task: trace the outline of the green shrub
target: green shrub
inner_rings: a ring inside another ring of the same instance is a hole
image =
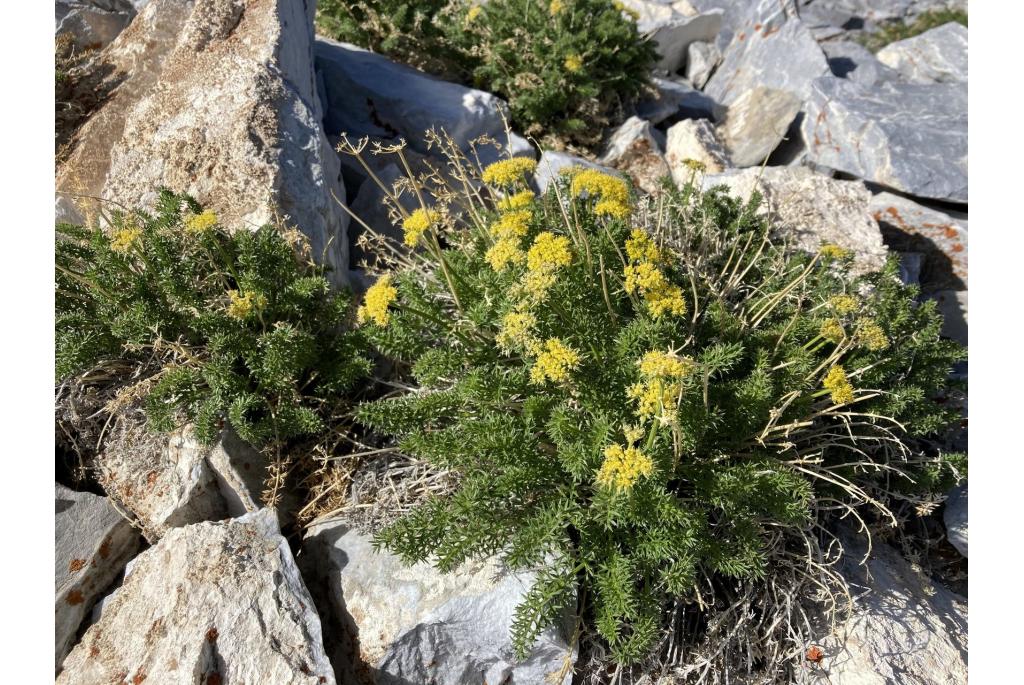
[[[484,169],[482,195],[428,187],[430,179],[416,180],[443,203],[406,215],[402,226],[413,253],[371,286],[359,311],[365,334],[382,353],[404,364],[419,389],[359,406],[357,420],[397,439],[401,451],[459,474],[456,492],[429,500],[378,535],[377,541],[411,562],[430,560],[446,571],[469,559],[499,554],[510,569],[540,568],[539,580],[517,610],[512,635],[521,655],[566,606],[580,607],[619,662],[636,662],[648,654],[673,598],[696,603],[697,587],[708,578],[755,579],[770,575],[784,554],[790,569],[811,564],[804,540],[830,512],[889,518],[896,502],[923,502],[953,481],[956,459],[913,453],[906,440],[945,427],[954,413],[934,400],[963,349],[939,337],[940,319],[932,303],[916,304],[916,291],[899,283],[895,262],[863,279],[849,276],[851,255],[832,245],[815,255],[789,253],[768,241],[769,225],[755,213],[757,198],[744,205],[719,188],[700,193],[698,179],[653,201],[637,201],[624,181],[589,170],[571,169],[543,197],[534,197],[524,182],[536,163],[516,158]],[[789,533],[802,544],[786,547]]]
[[[143,372],[132,392],[143,400],[150,428],[169,431],[184,419],[194,423],[197,437],[206,443],[214,440],[226,419],[243,439],[260,448],[279,447],[294,439],[323,433],[328,416],[349,389],[370,370],[360,333],[344,331],[349,297],[331,291],[323,269],[299,255],[307,248],[300,232],[269,225],[252,232],[225,233],[214,216],[188,197],[161,192],[155,214],[119,212],[110,217],[110,229],[62,224],[56,228],[56,374],[59,381],[110,360],[128,360]]]
[[[649,83],[649,74],[658,56],[652,43],[639,35],[635,24],[613,0],[493,0],[481,5],[439,0],[400,1],[392,0],[359,0],[353,3],[322,2],[317,26],[330,36],[373,49],[425,70],[458,79],[507,99],[514,127],[530,135],[550,134],[591,146],[599,141],[604,127],[618,118],[624,104],[638,96]]]

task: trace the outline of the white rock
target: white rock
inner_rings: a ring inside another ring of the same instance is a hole
[[[202,523],[173,530],[158,544],[140,555],[124,583],[107,603],[99,622],[91,627],[67,659],[58,685],[134,682],[186,685],[221,683],[272,683],[276,685],[323,685],[337,682],[323,647],[320,621],[285,539],[280,535],[273,512],[262,511],[220,523]]]
[[[705,176],[703,184],[705,189],[722,184],[728,187],[730,193],[744,201],[750,198],[755,189],[762,194],[762,202],[758,210],[759,214],[770,214],[776,234],[792,247],[814,253],[824,244],[835,244],[854,252],[854,274],[880,269],[885,263],[887,252],[877,223],[869,211],[871,195],[860,182],[833,179],[800,167],[766,167],[727,171],[721,174]]]
[[[822,48],[827,56],[830,70],[834,76],[846,79],[863,86],[869,87],[882,82],[900,80],[900,74],[880,62],[875,55],[862,45],[851,41],[829,41],[822,44]]]
[[[101,48],[113,41],[135,16],[135,8],[126,0],[56,0],[55,5],[55,35],[67,34],[72,37],[74,44],[79,50]]]
[[[956,22],[950,22],[913,37],[892,43],[880,50],[876,55],[879,61],[901,73],[909,82],[920,83],[947,82],[966,82],[968,78],[968,28]]]
[[[758,86],[745,92],[730,104],[718,132],[733,164],[738,167],[761,165],[783,140],[801,108],[802,101],[791,92]]]
[[[693,172],[685,164],[685,160],[693,160],[703,163],[707,174],[718,174],[729,166],[728,155],[718,139],[713,126],[707,120],[687,119],[677,123],[668,129],[666,147],[666,160],[673,178],[677,185],[683,184],[690,179]]]
[[[848,556],[846,576],[848,581],[855,584],[856,612],[848,628],[849,632],[845,645],[836,640],[826,641],[824,667],[831,685],[965,685],[967,681],[967,603],[965,599],[915,572],[905,560],[890,546],[876,542],[866,567],[853,568],[852,558],[862,559],[864,547],[844,542]]]
[[[130,27],[111,46],[109,57],[129,75],[103,109],[111,113],[80,133],[112,142],[97,158],[90,158],[88,150],[70,156],[58,176],[58,189],[100,196],[129,207],[152,205],[160,185],[190,194],[217,213],[224,225],[233,228],[255,228],[272,220],[279,211],[309,237],[312,251],[333,267],[335,282],[344,282],[348,264],[347,217],[334,199],[345,201],[338,160],[321,129],[320,101],[316,91],[312,60],[314,3],[292,0],[242,3],[237,0],[152,0]],[[150,70],[159,61],[157,69],[140,75],[139,57]],[[105,122],[116,130],[95,130]]]
[[[697,41],[690,44],[687,51],[685,74],[688,81],[696,88],[703,88],[721,59],[721,54],[715,44],[710,42]]]
[[[55,491],[55,662],[58,670],[71,648],[82,621],[92,606],[111,585],[137,551],[140,541],[140,535],[106,498],[86,492],[75,492],[57,483]]]
[[[562,152],[548,150],[543,152],[539,161],[534,175],[533,182],[539,193],[543,194],[554,180],[558,178],[561,171],[573,166],[578,166],[587,169],[594,169],[617,176],[623,176],[618,171],[575,155]]]
[[[714,41],[721,27],[721,12],[712,12],[689,15],[676,10],[674,6],[652,0],[623,0],[623,5],[636,13],[637,28],[640,33],[651,38],[656,43],[660,59],[656,67],[672,74],[683,66],[689,45],[697,41]],[[688,4],[680,9],[693,10]]]
[[[663,154],[664,136],[647,121],[635,116],[626,120],[612,135],[606,145],[605,151],[599,162],[617,169],[630,176],[641,189],[649,193],[655,193],[659,188],[659,180],[670,173]]]
[[[945,503],[944,520],[947,532],[947,538],[950,542],[964,557],[968,557],[968,488],[966,483],[954,488],[950,493]]]
[[[653,124],[658,124],[671,117],[678,116],[685,118],[714,118],[719,108],[713,99],[705,95],[689,84],[681,81],[654,77],[651,82],[654,88],[653,96],[640,102],[635,110],[639,117],[649,121]]]
[[[504,574],[495,560],[468,563],[447,576],[424,562],[408,568],[399,558],[386,552],[374,553],[370,539],[344,523],[335,521],[312,525],[303,543],[302,561],[304,574],[326,595],[321,612],[331,612],[347,638],[337,642],[339,650],[335,658],[342,682],[362,682],[357,673],[373,673],[371,684],[392,685],[407,683],[431,683],[435,685],[462,685],[470,683],[501,683],[507,685],[569,685],[577,650],[571,649],[558,630],[545,630],[524,662],[515,661],[509,635],[514,610],[534,581],[533,573]]]

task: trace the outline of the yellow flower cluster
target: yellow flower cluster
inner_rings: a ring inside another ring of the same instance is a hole
[[[534,365],[531,369],[530,374],[531,382],[535,384],[542,384],[547,380],[554,382],[565,382],[569,380],[569,372],[579,365],[580,357],[577,351],[566,345],[559,338],[550,338],[543,345]]]
[[[228,290],[229,302],[227,309],[228,315],[238,319],[245,319],[255,310],[261,308],[264,303],[264,298],[250,292],[244,294],[232,289]]]
[[[613,7],[619,11],[628,14],[633,17],[634,20],[639,20],[640,15],[638,11],[627,6],[620,0],[613,0]]]
[[[494,237],[499,239],[508,238],[521,238],[527,234],[533,215],[531,210],[527,209],[519,209],[504,214],[490,226],[490,232]]]
[[[473,5],[468,11],[466,15],[465,20],[466,24],[472,23],[482,12],[482,7],[478,5]]]
[[[506,237],[498,240],[487,252],[485,257],[493,270],[499,272],[503,270],[511,264],[519,264],[524,261],[525,255],[519,246],[517,239],[510,237]]]
[[[878,351],[886,349],[889,345],[889,341],[885,332],[873,319],[865,318],[858,321],[858,326],[857,335],[859,343],[871,351]]]
[[[637,414],[641,421],[653,418],[667,419],[669,412],[675,408],[682,389],[681,381],[691,374],[697,365],[692,358],[669,352],[652,351],[645,354],[638,363],[643,380],[631,386],[627,391],[628,397],[637,403]]]
[[[625,268],[625,289],[627,293],[638,293],[643,296],[650,312],[655,317],[659,317],[667,313],[677,316],[682,316],[687,312],[687,306],[680,287],[671,284],[660,270],[651,262],[646,260],[632,263]]]
[[[835,366],[830,369],[823,382],[823,387],[830,392],[833,403],[838,405],[850,402],[854,399],[854,389],[849,381],[843,368],[839,366]]]
[[[524,277],[522,283],[522,289],[530,298],[536,301],[542,300],[552,285],[554,285],[556,279],[554,273],[550,271],[530,271]]]
[[[695,172],[702,172],[706,171],[707,167],[705,163],[701,161],[692,158],[688,158],[683,160],[683,165]]]
[[[582,69],[583,63],[581,57],[575,54],[570,54],[564,61],[564,68],[571,73],[577,73]]]
[[[846,258],[851,254],[850,251],[835,244],[826,244],[821,247],[819,251],[822,258],[832,260],[837,260]]]
[[[551,16],[556,16],[564,9],[564,5],[562,0],[551,0],[549,7],[549,12]]]
[[[536,317],[528,311],[517,311],[505,315],[502,320],[502,326],[496,337],[496,342],[503,351],[510,352],[517,348],[530,349],[536,345],[535,339],[532,334],[536,324]]]
[[[370,320],[381,326],[386,326],[390,319],[389,306],[397,297],[397,289],[391,283],[391,276],[388,274],[383,276],[372,286],[366,292],[363,305],[357,309],[357,319],[360,324]]]
[[[840,321],[835,318],[830,318],[825,320],[820,329],[819,334],[821,337],[835,344],[840,344],[845,337],[845,331]]]
[[[634,229],[625,243],[626,254],[630,261],[639,262],[643,262],[658,263],[662,261],[662,255],[660,250],[651,238],[647,232],[641,229]]]
[[[524,180],[524,175],[535,171],[537,164],[535,160],[524,157],[515,157],[493,163],[483,170],[482,179],[486,184],[504,187],[512,186]]]
[[[404,242],[406,246],[413,247],[417,244],[421,236],[433,225],[439,221],[440,215],[436,210],[420,208],[414,211],[404,220],[402,225],[404,233]]]
[[[649,351],[638,363],[642,376],[649,380],[658,379],[682,379],[690,375],[696,366],[692,358],[685,356],[680,356],[671,352]]]
[[[546,231],[537,235],[527,254],[527,268],[533,272],[552,272],[562,267],[568,266],[572,261],[572,256],[569,246],[569,239]]]
[[[846,315],[855,312],[859,307],[859,302],[855,297],[848,295],[837,295],[830,299],[829,304],[834,311],[840,315]]]
[[[573,196],[579,197],[585,193],[589,197],[596,199],[595,212],[620,218],[626,217],[630,214],[628,185],[620,178],[604,173],[595,169],[582,169],[573,174],[570,187]]]
[[[534,200],[535,196],[533,192],[529,190],[525,190],[501,199],[497,203],[497,208],[501,211],[510,211],[522,209],[529,207]]]
[[[635,447],[623,447],[617,444],[613,444],[606,448],[602,465],[598,472],[596,480],[600,485],[619,490],[631,489],[640,477],[651,475],[654,466],[652,460]]]
[[[115,252],[123,254],[128,252],[141,238],[142,234],[142,229],[136,225],[131,225],[118,229],[112,233],[110,241],[110,249]]]
[[[186,218],[184,228],[187,233],[196,234],[204,233],[214,227],[218,221],[216,214],[211,210],[206,210],[198,214],[193,214]]]

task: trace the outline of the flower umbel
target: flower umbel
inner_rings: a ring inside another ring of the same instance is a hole
[[[523,209],[530,206],[536,196],[532,191],[526,190],[501,199],[497,203],[497,208],[501,211],[509,211]]]
[[[859,343],[871,351],[880,351],[885,349],[890,345],[885,331],[873,319],[865,318],[858,321],[858,326],[857,335]]]
[[[435,210],[420,208],[414,211],[403,221],[404,241],[405,245],[413,247],[417,244],[420,238],[430,227],[438,222],[440,218],[440,214]]]
[[[503,215],[491,225],[490,230],[491,234],[498,239],[509,238],[520,238],[526,235],[529,229],[529,225],[533,216],[532,211],[525,209],[518,209],[520,210],[511,211]]]
[[[131,225],[118,229],[112,233],[110,241],[110,249],[115,252],[123,254],[128,252],[141,238],[142,234],[142,229],[135,225]]]
[[[572,261],[572,256],[569,246],[569,239],[563,236],[557,236],[549,232],[543,232],[537,235],[527,255],[527,266],[530,271],[554,271],[561,267],[568,266]]]
[[[549,7],[549,12],[551,16],[556,16],[564,9],[564,5],[562,0],[551,0]]]
[[[821,246],[819,252],[822,258],[828,260],[837,260],[844,259],[851,255],[850,251],[835,244],[828,244]]]
[[[506,237],[499,240],[488,250],[485,256],[486,259],[494,271],[499,272],[505,269],[508,265],[521,263],[525,259],[525,255],[514,238]]]
[[[821,326],[819,333],[821,337],[835,344],[840,344],[845,337],[845,331],[840,321],[835,318],[828,318]]]
[[[536,343],[532,335],[533,330],[536,325],[536,316],[526,311],[517,311],[505,315],[502,320],[502,326],[495,339],[497,344],[503,351],[510,352],[516,348],[528,349]]]
[[[482,179],[487,184],[505,187],[511,186],[524,181],[525,174],[534,172],[538,163],[534,160],[524,157],[516,157],[504,160],[493,163],[483,170]]]
[[[596,478],[597,482],[603,486],[619,490],[629,490],[643,476],[649,476],[653,471],[653,463],[651,459],[635,447],[623,447],[617,444],[612,444],[604,452],[604,460]]]
[[[214,227],[217,223],[218,219],[214,211],[210,210],[206,210],[199,214],[193,214],[186,218],[185,223],[185,230],[187,233],[196,234],[204,233]]]
[[[582,59],[579,55],[571,54],[564,59],[564,68],[571,73],[578,73],[582,68],[583,64]]]
[[[638,363],[641,374],[648,379],[682,379],[691,374],[695,367],[695,363],[691,357],[679,356],[671,352],[649,351]]]
[[[390,319],[389,306],[397,297],[397,289],[391,283],[391,276],[389,274],[383,276],[372,286],[366,292],[363,305],[357,309],[357,319],[360,324],[370,320],[381,326],[386,326]]]
[[[535,384],[542,384],[546,381],[562,383],[569,380],[569,372],[578,366],[580,359],[578,352],[565,344],[559,338],[550,338],[544,344],[530,373],[531,382]]]
[[[859,302],[855,297],[848,295],[839,295],[832,297],[829,301],[830,306],[838,315],[846,315],[855,312],[859,307]]]
[[[228,315],[238,319],[246,319],[253,311],[257,310],[262,306],[263,298],[251,292],[241,293],[237,290],[232,289],[228,291],[229,303],[227,310]]]
[[[823,382],[823,387],[830,392],[833,403],[838,405],[850,402],[854,399],[854,389],[849,381],[843,368],[839,366],[835,366],[830,369]]]

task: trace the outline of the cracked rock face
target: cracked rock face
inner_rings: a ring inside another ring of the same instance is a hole
[[[738,167],[761,165],[783,140],[801,108],[801,100],[791,92],[762,87],[758,87],[746,92],[732,102],[719,129],[719,135],[728,153],[732,164]]]
[[[274,513],[263,510],[230,521],[192,525],[170,531],[156,546],[139,555],[123,585],[106,602],[100,620],[86,631],[80,644],[70,653],[56,682],[61,685],[109,683],[158,683],[162,685],[212,685],[220,683],[272,683],[276,685],[333,685],[336,681],[323,647],[320,621],[285,539],[280,535]]]
[[[916,36],[889,44],[877,53],[877,57],[880,62],[900,73],[907,80],[914,83],[956,82],[966,82],[968,77],[968,28],[958,23],[950,22]]]

